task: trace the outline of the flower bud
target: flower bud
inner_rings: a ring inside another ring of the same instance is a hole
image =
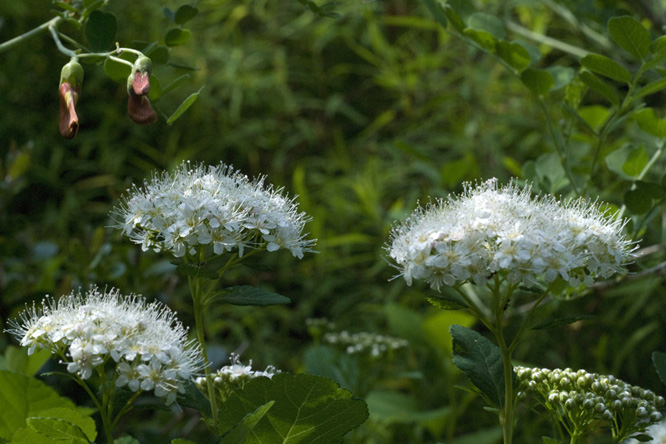
[[[72,139],[77,134],[79,127],[79,122],[75,107],[78,101],[80,93],[84,75],[83,69],[76,59],[73,59],[63,67],[61,71],[59,93],[60,112],[59,127],[60,134],[67,139]]]
[[[128,79],[128,92],[133,91],[135,95],[143,96],[148,95],[150,88],[149,79],[151,71],[152,63],[151,59],[142,55],[137,58],[134,64],[131,75]]]

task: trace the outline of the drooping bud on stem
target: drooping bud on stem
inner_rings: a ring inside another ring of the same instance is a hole
[[[141,55],[136,60],[133,67],[132,72],[128,78],[127,86],[129,98],[128,101],[128,114],[134,122],[141,125],[145,125],[153,123],[157,121],[157,116],[155,112],[152,108],[148,96],[150,89],[149,79],[151,70],[152,63],[149,57]]]
[[[71,139],[75,137],[79,128],[79,122],[75,107],[79,98],[84,75],[83,69],[76,59],[73,58],[70,62],[63,66],[61,73],[59,91],[60,112],[59,127],[60,134],[67,139]]]

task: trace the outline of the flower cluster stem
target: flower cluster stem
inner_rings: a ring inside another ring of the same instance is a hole
[[[211,422],[214,433],[217,433],[217,413],[218,411],[213,378],[211,373],[210,362],[208,358],[205,343],[203,313],[205,306],[205,296],[202,292],[200,279],[189,275],[188,279],[193,301],[193,307],[195,318],[195,322],[197,338],[201,349],[204,362],[204,368],[206,380],[208,396],[211,409]]]

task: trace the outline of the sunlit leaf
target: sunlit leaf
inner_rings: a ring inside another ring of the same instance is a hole
[[[621,47],[626,51],[638,58],[645,60],[650,53],[651,38],[647,29],[637,20],[630,16],[612,17],[608,23],[608,29],[612,39]]]
[[[192,106],[197,99],[201,90],[203,86],[198,92],[194,93],[189,96],[184,100],[167,120],[167,124],[171,125],[186,111]]]
[[[666,138],[666,120],[659,118],[655,113],[654,109],[650,107],[646,107],[632,113],[631,117],[636,121],[642,130],[649,134],[659,138]]]
[[[613,60],[605,56],[598,54],[589,54],[580,60],[581,65],[591,71],[617,81],[624,82],[628,84],[631,82],[631,73],[625,68]]]

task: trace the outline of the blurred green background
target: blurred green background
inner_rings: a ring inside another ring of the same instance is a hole
[[[384,333],[410,340],[410,348],[387,361],[346,363],[356,369],[342,382],[371,404],[372,420],[348,437],[349,443],[498,442],[495,415],[481,410],[482,400],[453,387],[466,381],[450,363],[449,324],[472,322],[464,313],[437,311],[424,300],[431,290],[419,282],[408,288],[392,268],[384,248],[394,221],[405,218],[418,204],[461,190],[463,180],[522,177],[524,164],[554,150],[542,114],[526,88],[496,61],[445,32],[421,4],[408,0],[358,1],[339,0],[332,9],[338,17],[322,17],[295,0],[199,1],[199,13],[189,24],[192,40],[172,50],[170,61],[195,68],[157,67],[163,82],[188,73],[192,78],[154,105],[168,116],[186,96],[204,87],[197,102],[170,127],[163,119],[148,127],[135,126],[126,114],[127,89],[105,76],[101,65],[84,65],[86,75],[78,108],[81,127],[78,136],[69,142],[58,135],[58,82],[61,66],[68,61],[43,33],[0,55],[0,315],[4,323],[27,303],[95,284],[168,302],[186,324],[193,325],[186,285],[163,254],[144,253],[114,229],[108,212],[132,183],[139,184],[154,171],[173,168],[183,160],[230,164],[250,176],[266,174],[268,182],[285,188],[314,219],[307,227],[319,250],[300,261],[283,251],[259,257],[228,274],[229,284],[263,285],[292,299],[291,305],[269,308],[212,306],[206,332],[220,362],[227,352],[239,350],[259,368],[272,364],[286,371],[305,371],[313,366],[306,318],[327,317],[340,329]],[[595,319],[535,334],[516,354],[521,361],[535,366],[583,368],[600,373],[611,373],[631,383],[663,393],[649,357],[654,350],[666,351],[663,277],[656,273],[625,284],[600,288],[575,301],[550,303],[549,310],[556,315],[589,314]],[[612,48],[589,36],[604,35],[607,18],[628,13],[651,23],[656,32],[665,21],[659,2],[477,1],[474,6],[587,49],[608,54]],[[162,8],[178,9],[180,2],[115,0],[104,9],[118,16],[118,40],[123,46],[160,39],[169,27]],[[42,0],[0,3],[0,43],[25,32],[53,17],[49,3]],[[123,428],[144,442],[159,436],[186,436],[190,428],[201,429],[186,413],[178,426],[164,426],[165,412],[127,420]],[[659,251],[634,267],[633,272],[663,260],[661,216],[655,216],[643,238]],[[591,193],[619,206],[626,183],[616,180],[608,187],[601,176]],[[575,58],[543,46],[544,62],[576,67]],[[545,425],[531,417],[517,432],[532,435]],[[664,112],[663,94],[657,94],[650,105]],[[342,354],[331,357],[331,369],[349,359]],[[0,337],[0,350],[15,342],[6,335]],[[616,138],[632,137],[631,123]],[[563,11],[572,14],[579,26],[572,26]]]

